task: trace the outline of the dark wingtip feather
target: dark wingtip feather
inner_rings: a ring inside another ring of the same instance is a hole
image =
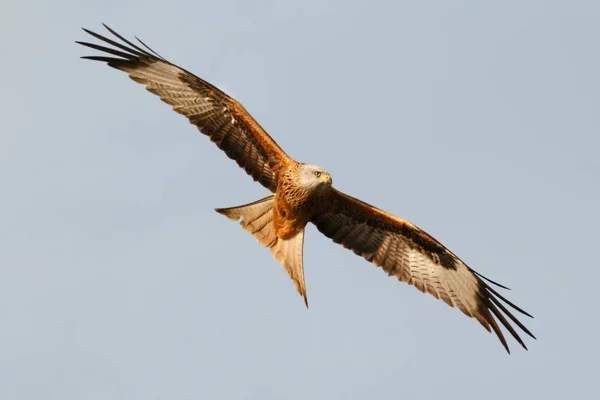
[[[142,44],[145,48],[157,57],[163,60],[164,61],[166,61],[164,57],[163,57],[147,45],[140,39],[136,36],[134,36],[136,40]]]
[[[146,56],[154,57],[152,55],[138,48],[134,44],[132,47],[128,47],[120,43],[106,37],[84,28],[84,31],[95,38],[120,49],[126,52],[130,53],[129,58],[135,56],[139,57]],[[119,36],[120,35],[115,34],[116,37],[122,40],[126,43],[130,44],[128,41]],[[94,48],[89,44],[80,43],[86,46]]]
[[[525,315],[531,318],[535,318],[533,316],[507,299],[492,288],[488,286],[485,288],[488,290],[494,295],[506,303],[511,307],[524,315]]]
[[[509,332],[513,337],[521,346],[527,350],[527,348],[525,344],[514,328],[512,326],[506,319],[505,317],[493,303],[488,304],[488,307],[491,312],[501,323]]]
[[[136,58],[136,56],[132,54],[124,52],[107,47],[91,43],[78,41],[75,43],[77,43],[84,46],[116,56],[121,57],[124,59],[128,59],[130,60]]]
[[[86,59],[95,61],[106,62],[108,63],[116,61],[117,59],[111,57],[95,56],[83,56],[79,57],[82,59]]]
[[[526,345],[515,328],[509,321],[509,319],[520,329],[529,336],[535,339],[535,337],[513,314],[508,308],[507,305],[524,314],[529,315],[499,294],[485,282],[479,278],[479,288],[477,296],[478,308],[478,321],[489,331],[490,329],[486,327],[486,322],[490,326],[506,350],[510,354],[507,342],[500,325],[526,350],[528,350]],[[501,300],[506,303],[502,304]]]
[[[112,34],[116,37],[124,42],[142,54],[146,56],[155,57],[150,53],[149,53],[125,38],[109,27],[105,24],[103,24],[106,29]]]
[[[537,339],[524,325],[496,298],[492,296],[490,296],[490,300],[502,311],[522,330],[528,335],[533,338],[537,340]]]
[[[495,319],[490,314],[489,317],[488,322],[489,322],[492,329],[504,347],[508,353],[509,355],[510,353],[510,349],[506,340],[504,336]],[[489,310],[488,313],[489,315]]]
[[[479,277],[493,284],[506,290],[511,290],[510,288],[492,280],[481,274],[476,271],[469,268],[471,271],[472,272]]]

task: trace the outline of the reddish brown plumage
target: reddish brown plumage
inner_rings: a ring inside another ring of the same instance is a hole
[[[294,161],[285,164],[285,167],[281,169],[277,175],[277,189],[275,194],[274,215],[274,229],[278,236],[283,239],[288,239],[294,236],[300,231],[304,229],[314,213],[314,206],[309,202],[310,198],[310,194],[301,186],[298,171],[301,164]]]
[[[250,175],[274,194],[258,201],[237,207],[217,209],[220,213],[240,222],[243,228],[254,236],[261,245],[268,247],[290,276],[307,304],[303,272],[302,251],[305,225],[310,221],[326,236],[383,269],[387,273],[459,309],[465,314],[478,320],[488,331],[493,330],[508,351],[508,345],[496,321],[497,319],[522,346],[527,348],[507,318],[529,336],[534,337],[521,322],[516,319],[502,302],[525,315],[531,316],[504,298],[485,282],[483,277],[470,268],[438,241],[411,223],[338,191],[333,188],[329,176],[319,178],[321,171],[315,170],[315,176],[306,173],[305,166],[291,159],[239,103],[211,84],[162,58],[142,43],[144,50],[107,27],[122,42],[118,42],[89,31],[84,31],[114,48],[87,43],[77,42],[110,55],[83,57],[104,62],[110,66],[128,73],[133,80],[142,84],[184,116]]]

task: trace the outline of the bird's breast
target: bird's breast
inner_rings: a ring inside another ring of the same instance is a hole
[[[285,196],[278,196],[276,193],[275,202],[273,209],[273,222],[276,234],[280,238],[286,240],[296,236],[299,232],[303,230],[310,219],[310,214],[306,208],[293,205],[286,201]]]

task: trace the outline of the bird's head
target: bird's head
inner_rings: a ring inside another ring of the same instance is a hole
[[[322,190],[331,186],[332,182],[330,175],[326,170],[321,167],[313,165],[302,164],[298,171],[300,180],[300,184],[312,192]]]

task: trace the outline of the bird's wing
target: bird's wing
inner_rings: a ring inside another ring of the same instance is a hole
[[[276,188],[276,176],[275,169],[287,162],[289,158],[277,144],[243,107],[240,103],[206,81],[164,59],[140,41],[142,48],[127,40],[105,25],[117,40],[110,39],[86,29],[83,30],[111,47],[83,42],[75,42],[107,54],[99,56],[87,56],[82,58],[105,62],[112,67],[128,73],[130,78],[139,83],[144,84],[147,90],[159,96],[162,101],[171,105],[174,111],[183,115],[221,149],[254,179],[273,192]]]
[[[493,330],[509,353],[509,348],[503,334],[496,322],[496,318],[523,347],[527,348],[508,319],[530,336],[535,338],[531,332],[509,311],[506,305],[530,317],[530,315],[507,300],[483,280],[496,284],[471,269],[437,240],[411,223],[336,190],[332,188],[331,194],[320,212],[316,213],[311,220],[321,233],[380,267],[391,276],[395,276],[399,280],[417,287],[420,291],[429,293],[452,307],[457,307],[465,314],[478,320],[487,331]]]

